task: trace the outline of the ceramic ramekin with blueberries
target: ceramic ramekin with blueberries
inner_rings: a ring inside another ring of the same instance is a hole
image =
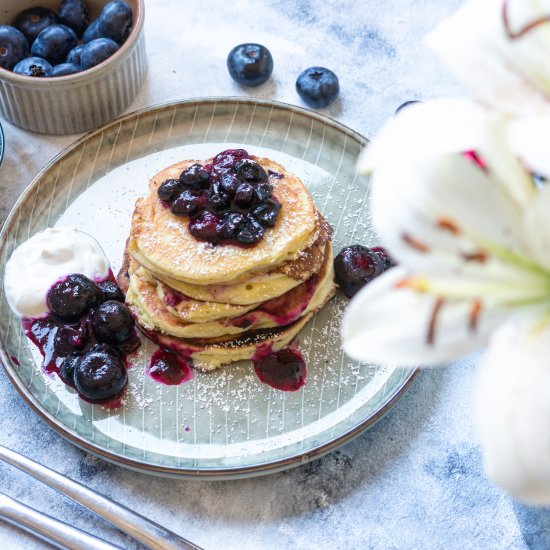
[[[144,10],[143,0],[3,0],[0,15],[0,115],[16,125],[31,131],[49,134],[71,134],[90,130],[112,120],[128,107],[135,97],[143,80],[146,69],[145,45],[143,32]]]

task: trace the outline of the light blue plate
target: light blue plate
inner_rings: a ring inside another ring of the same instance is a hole
[[[0,356],[8,375],[25,400],[44,420],[75,444],[102,457],[134,469],[159,474],[206,478],[242,477],[280,470],[306,462],[329,452],[374,423],[396,402],[414,378],[414,370],[385,369],[352,361],[341,352],[339,321],[348,301],[339,294],[309,322],[298,337],[308,364],[307,383],[298,393],[279,392],[259,382],[248,361],[207,374],[196,373],[192,381],[176,387],[160,385],[143,373],[155,346],[144,341],[141,354],[129,372],[129,386],[123,407],[113,410],[84,403],[57,378],[46,375],[40,370],[40,358],[24,336],[18,319],[10,313],[3,290],[0,294]],[[256,155],[270,157],[298,175],[309,188],[317,206],[334,228],[334,250],[350,243],[375,243],[368,207],[369,181],[355,175],[356,159],[367,142],[361,135],[318,113],[270,101],[222,98],[184,101],[147,109],[124,117],[92,133],[69,147],[39,174],[19,199],[0,234],[0,267],[2,271],[12,250],[34,233],[54,224],[74,225],[96,237],[108,255],[115,271],[119,268],[135,199],[146,192],[148,179],[159,170],[183,159],[205,159],[227,147],[243,147]]]

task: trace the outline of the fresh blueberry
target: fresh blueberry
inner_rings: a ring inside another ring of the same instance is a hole
[[[73,30],[66,26],[59,24],[47,26],[39,35],[31,47],[31,55],[45,59],[53,65],[64,62],[68,54],[77,44],[77,37]]]
[[[248,86],[257,86],[262,84],[268,80],[272,73],[273,69],[273,59],[268,49],[261,45],[257,44],[242,44],[233,48],[230,52],[227,59],[227,67],[231,76],[237,83]]]
[[[0,67],[6,69],[11,70],[16,64],[29,55],[29,45],[25,37],[22,32],[13,27],[6,25],[0,25]]]
[[[321,67],[311,67],[302,72],[299,76],[296,82],[296,89],[298,94],[307,105],[314,108],[322,108],[327,106],[333,102],[339,94],[339,82],[337,77],[331,70]]]
[[[21,31],[25,36],[30,44],[32,44],[41,32],[48,26],[59,23],[59,18],[52,10],[41,7],[31,7],[19,13],[13,20],[12,25]]]
[[[116,0],[105,5],[98,19],[98,30],[102,36],[109,38],[120,44],[124,42],[130,33],[132,27],[133,17],[131,8],[125,1]]]
[[[197,194],[197,192],[192,190],[186,189],[172,201],[171,211],[174,215],[181,216],[192,216],[197,215],[204,206],[206,202],[206,197],[201,194]]]
[[[87,43],[84,47],[81,54],[81,65],[84,71],[86,70],[100,64],[113,55],[119,48],[118,44],[109,38],[99,38]]]
[[[255,193],[257,198],[259,202],[265,201],[272,196],[273,187],[268,183],[261,183],[255,186]]]
[[[217,242],[218,237],[216,229],[219,222],[218,216],[208,211],[204,211],[201,215],[193,219],[189,224],[189,231],[195,238],[211,242]]]
[[[71,63],[63,63],[58,65],[54,66],[49,76],[53,77],[64,76],[70,75],[78,73],[82,71],[82,67],[79,65]]]
[[[89,11],[87,4],[82,0],[62,0],[59,10],[59,15],[61,23],[73,29],[78,36],[81,36],[86,29],[89,23],[88,17]]]
[[[104,281],[98,284],[103,294],[103,300],[106,301],[114,300],[115,301],[124,302],[124,295],[121,290],[115,282],[109,281]]]
[[[21,61],[13,68],[13,72],[26,76],[37,77],[46,77],[53,76],[52,74],[53,68],[49,62],[39,57],[29,57]]]
[[[383,267],[384,271],[385,271],[396,265],[395,261],[393,259],[384,248],[379,246],[371,247],[371,251],[375,253],[379,258],[382,262]]]
[[[247,181],[255,183],[262,183],[268,181],[268,176],[265,170],[256,162],[251,159],[241,159],[234,165],[233,170],[238,176]]]
[[[234,202],[237,207],[242,209],[246,209],[252,206],[254,200],[255,192],[254,187],[249,183],[245,182],[240,184],[234,196]]]
[[[119,346],[131,339],[134,334],[134,320],[127,306],[119,301],[109,300],[100,305],[93,313],[92,322],[93,331],[99,342]]]
[[[279,211],[281,208],[280,202],[273,198],[274,199],[269,199],[255,208],[252,213],[260,223],[263,227],[273,227],[275,226]]]
[[[59,371],[59,375],[65,384],[74,387],[74,375],[76,367],[80,360],[83,354],[77,353],[72,353],[66,357],[60,367]]]
[[[219,181],[220,189],[224,192],[230,195],[234,195],[238,187],[241,182],[239,178],[235,175],[230,173],[228,173],[221,176]]]
[[[97,403],[106,402],[118,396],[127,384],[127,372],[125,366],[117,355],[109,346],[103,345],[96,345],[89,352],[85,354],[76,362],[73,375],[74,385],[78,393],[87,400]]]
[[[336,280],[341,287],[345,295],[349,298],[353,297],[363,286],[379,275],[384,271],[384,266],[383,261],[376,252],[366,247],[359,245],[352,245],[343,248],[334,260],[334,265]]]
[[[66,58],[65,62],[81,66],[81,54],[84,47],[84,44],[80,44],[73,48],[69,53]]]
[[[159,187],[157,193],[160,199],[167,202],[172,202],[182,191],[185,188],[179,179],[168,179],[163,182]]]
[[[395,114],[396,115],[402,110],[412,105],[421,102],[418,100],[410,100],[403,103],[396,109]]]
[[[47,293],[47,303],[50,311],[57,315],[61,318],[69,321],[73,321],[78,319],[82,316],[91,308],[96,306],[100,303],[102,296],[101,290],[95,282],[80,274],[71,274],[65,279],[55,284]]]
[[[208,189],[210,184],[210,177],[209,173],[205,170],[203,166],[199,164],[193,164],[181,173],[180,178],[179,178],[183,185],[190,188],[199,189]]]
[[[71,326],[69,325],[60,325],[55,332],[54,345],[55,353],[60,357],[64,357],[69,355],[74,352],[82,349],[86,343],[87,337],[85,330],[82,325]]]
[[[96,19],[89,25],[83,34],[82,38],[84,45],[96,39],[101,38],[107,38],[102,35],[99,29],[99,19]]]
[[[244,244],[254,244],[260,241],[264,234],[264,229],[252,215],[247,215],[244,221],[241,225],[236,233],[236,240]]]
[[[244,214],[236,213],[227,213],[218,224],[216,230],[219,237],[223,239],[230,239],[234,237],[241,226],[245,220]]]

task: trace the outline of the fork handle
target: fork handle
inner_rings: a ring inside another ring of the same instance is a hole
[[[9,523],[34,535],[59,548],[73,550],[114,550],[120,548],[67,524],[35,510],[6,495],[0,494],[0,517]]]
[[[102,517],[112,524],[149,548],[167,550],[202,550],[200,547],[139,514],[107,498],[77,482],[70,479],[18,453],[0,445],[0,459],[12,465],[58,491]]]

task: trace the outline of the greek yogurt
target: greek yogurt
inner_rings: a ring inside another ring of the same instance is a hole
[[[15,249],[7,263],[4,278],[4,284],[7,301],[14,313],[23,318],[38,318],[47,315],[49,311],[46,300],[48,290],[58,281],[69,274],[80,273],[95,281],[105,280],[109,276],[110,270],[109,262],[98,242],[89,235],[71,227],[61,227],[57,228],[49,228],[35,235]]]

